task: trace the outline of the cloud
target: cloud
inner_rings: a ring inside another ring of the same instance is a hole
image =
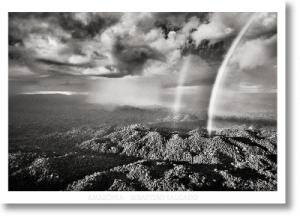
[[[12,47],[21,47],[29,53],[31,57],[30,61],[22,62],[26,65],[29,64],[32,71],[38,74],[43,70],[47,71],[47,67],[50,67],[49,72],[68,73],[75,75],[114,77],[122,77],[126,75],[143,75],[149,71],[151,62],[157,66],[158,62],[165,62],[163,72],[169,72],[176,67],[176,62],[180,61],[181,57],[181,50],[187,39],[190,30],[200,23],[207,13],[112,13],[10,13],[10,43]],[[165,27],[171,25],[176,26],[175,31],[167,31],[167,37],[165,37],[166,31]]]
[[[277,41],[277,37],[276,35],[269,38],[260,38],[252,40],[245,41],[242,45],[238,47],[233,56],[231,59],[231,64],[238,64],[241,69],[244,70],[251,70],[264,65],[270,65],[273,61],[276,56]]]
[[[214,43],[225,38],[229,37],[238,33],[247,22],[250,17],[253,13],[229,13],[223,12],[225,13],[211,13],[209,17],[209,23],[199,23],[199,25],[193,33],[192,31],[192,37],[198,47],[202,40],[209,40]],[[277,18],[276,13],[256,13],[254,21],[245,37],[260,37],[264,34],[272,33],[276,32]]]
[[[113,66],[109,66],[109,65],[104,67],[102,66],[101,66],[93,68],[88,68],[83,71],[82,72],[83,75],[94,76],[104,77],[111,78],[123,77],[124,75],[123,73],[119,72],[117,68]]]
[[[48,65],[61,66],[66,66],[73,67],[84,68],[91,67],[94,66],[89,63],[90,62],[84,63],[85,62],[81,63],[64,62],[53,60],[45,59],[41,58],[37,58],[36,60],[35,58],[36,62],[37,62]]]
[[[182,58],[182,49],[187,41],[190,29],[191,29],[200,22],[203,22],[202,18],[204,13],[126,13],[121,17],[120,22],[112,26],[104,31],[100,38],[102,43],[112,58],[112,61],[121,73],[120,75],[136,75],[161,74],[167,73],[174,70]],[[175,28],[168,28],[172,26]]]
[[[12,33],[12,36],[16,36],[16,33],[21,33],[22,37],[32,33],[49,33],[55,35],[69,38],[69,37],[82,39],[85,38],[91,38],[95,36],[108,27],[118,22],[121,16],[121,13],[101,13],[87,12],[89,13],[81,12],[75,13],[49,12],[45,12],[41,13],[37,12],[31,13],[18,13],[10,12],[9,15],[9,23],[10,33]]]
[[[63,29],[58,23],[59,17],[59,13],[19,13],[9,12],[9,45],[13,46],[16,45],[24,45],[24,41],[32,39],[34,40],[33,37],[40,37],[45,39],[45,41],[47,37],[63,40],[68,40],[71,38],[71,34]]]
[[[199,13],[195,12],[183,13],[148,13],[9,13],[9,71],[10,82],[18,92],[60,91],[81,92],[88,92],[91,101],[98,103],[133,105],[143,106],[153,104],[168,106],[173,104],[175,90],[183,63],[189,56],[190,62],[186,79],[182,85],[184,92],[183,105],[194,110],[204,110],[207,106],[211,88],[220,65],[234,38],[245,24],[252,13]],[[276,73],[277,13],[256,13],[254,21],[230,61],[227,78],[224,84],[224,92],[258,94],[259,92],[272,93],[276,90]],[[242,87],[238,84],[247,84]]]
[[[75,55],[71,55],[68,59],[68,62],[72,64],[84,64],[90,61],[90,58],[86,56],[82,55],[74,54]]]
[[[60,26],[71,34],[73,38],[84,39],[89,38],[93,38],[106,28],[118,22],[120,17],[120,13],[87,13],[81,12],[79,13],[60,13],[59,16],[58,22]]]
[[[27,65],[33,72],[38,74],[47,69],[48,62],[52,62],[52,69],[54,62],[60,62],[60,66],[73,64],[86,64],[88,68],[95,63],[99,64],[106,56],[102,55],[99,43],[92,38],[99,34],[111,25],[115,24],[121,15],[118,13],[9,13],[9,34],[10,58],[15,60],[11,63],[19,62],[19,64]],[[38,61],[42,59],[45,60],[44,62]],[[56,69],[57,73],[61,70]],[[80,73],[71,73],[75,75]],[[41,66],[42,63],[46,66]],[[62,71],[66,71],[64,68]],[[78,69],[74,69],[76,72]]]
[[[14,65],[10,67],[10,76],[13,77],[18,77],[33,76],[34,74],[29,68],[25,66]]]
[[[245,82],[241,82],[239,85],[239,92],[242,93],[275,93],[277,92],[276,88],[269,89],[261,85],[253,84]]]
[[[203,40],[210,40],[217,41],[229,36],[234,32],[234,29],[228,25],[224,24],[224,23],[219,13],[212,15],[209,23],[199,24],[200,25],[194,29],[196,29],[191,35],[192,38],[195,42],[198,47]]]
[[[125,75],[129,74],[133,75],[134,74],[141,74],[142,72],[143,67],[148,60],[155,60],[164,61],[165,59],[164,55],[163,54],[147,45],[134,45],[126,44],[126,40],[122,39],[123,40],[117,40],[117,41],[114,46],[113,50],[113,54],[116,61],[115,63],[118,65],[118,69]]]
[[[60,50],[65,49],[67,45],[64,43],[58,38],[50,35],[44,34],[42,35],[33,33],[23,40],[24,47],[27,49],[33,50],[34,52],[34,56],[46,58],[56,58],[59,54]]]
[[[156,19],[155,26],[160,28],[162,31],[165,38],[168,38],[169,32],[174,31],[172,32],[177,32],[183,29],[185,33],[186,31],[191,29],[186,27],[187,23],[190,23],[187,25],[193,27],[195,26],[191,23],[193,22],[198,23],[198,22],[203,23],[208,22],[209,16],[210,13],[206,12],[167,12],[161,13],[157,12],[159,13],[154,13],[155,19]]]

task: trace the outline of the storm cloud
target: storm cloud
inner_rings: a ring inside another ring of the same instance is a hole
[[[173,12],[159,13],[142,12],[144,13],[9,13],[9,79],[15,90],[11,93],[26,92],[63,91],[91,93],[91,96],[96,96],[100,98],[92,101],[101,102],[102,97],[113,104],[113,100],[129,104],[134,104],[134,99],[128,95],[133,95],[140,106],[149,102],[155,104],[170,105],[174,98],[178,78],[185,60],[189,57],[190,61],[186,79],[181,87],[186,96],[184,100],[187,106],[196,110],[205,110],[218,69],[232,42],[252,13]],[[253,23],[239,44],[229,63],[228,69],[230,73],[223,86],[224,93],[243,93],[247,92],[256,93],[260,92],[273,93],[276,88],[277,56],[277,13],[257,13]],[[118,96],[113,98],[103,92]],[[137,100],[140,91],[142,99]],[[152,100],[150,94],[154,92]]]

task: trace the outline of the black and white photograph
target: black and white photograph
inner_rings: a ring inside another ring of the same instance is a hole
[[[188,191],[192,192],[215,191],[265,191],[276,192],[278,188],[278,131],[277,124],[278,82],[277,37],[278,12],[8,12],[8,115],[8,191],[119,191],[123,192],[146,191]]]

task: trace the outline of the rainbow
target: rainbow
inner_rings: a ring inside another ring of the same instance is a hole
[[[250,17],[246,24],[243,27],[237,36],[234,40],[222,63],[218,70],[218,71],[215,82],[213,86],[208,109],[208,118],[207,127],[208,133],[210,136],[213,129],[213,116],[214,118],[216,100],[218,92],[218,89],[226,73],[226,68],[228,63],[236,48],[240,41],[247,31],[252,23],[255,17],[256,12],[255,14],[254,12]]]
[[[186,80],[187,75],[190,63],[190,56],[188,56],[184,61],[183,65],[179,73],[179,77],[178,78],[176,91],[174,104],[173,107],[173,115],[175,118],[178,114],[179,115],[182,105],[183,88],[182,90],[182,88]]]

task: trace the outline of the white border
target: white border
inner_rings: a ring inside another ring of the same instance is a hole
[[[6,203],[54,203],[97,204],[101,203],[105,204],[120,203],[149,204],[199,204],[234,204],[284,204],[286,201],[286,188],[285,149],[286,145],[285,134],[285,81],[286,77],[285,72],[285,6],[284,1],[280,0],[265,1],[263,0],[250,0],[246,1],[236,0],[223,0],[225,1],[212,0],[206,1],[188,0],[177,2],[170,0],[152,0],[147,2],[139,0],[89,0],[89,2],[53,0],[49,1],[31,0],[21,1],[11,0],[1,4],[1,17],[0,15],[1,29],[0,39],[1,45],[1,54],[0,58],[1,64],[1,77],[0,94],[3,105],[1,108],[1,156],[1,202]],[[215,191],[211,192],[61,192],[8,192],[8,185],[8,97],[8,48],[7,44],[8,40],[8,21],[7,12],[10,11],[100,11],[120,11],[124,12],[149,11],[189,11],[240,12],[278,12],[278,190],[273,192],[229,192],[225,191],[219,192]]]

